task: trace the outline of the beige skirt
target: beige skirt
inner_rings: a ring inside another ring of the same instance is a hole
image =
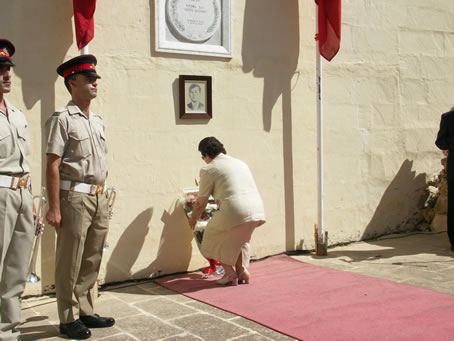
[[[238,256],[242,253],[243,266],[246,267],[249,265],[250,257],[250,248],[249,243],[252,234],[256,227],[260,226],[264,222],[260,221],[251,221],[226,229],[219,226],[210,226],[210,223],[206,228],[203,237],[201,248],[201,252],[204,257],[216,260],[224,264],[235,266]]]

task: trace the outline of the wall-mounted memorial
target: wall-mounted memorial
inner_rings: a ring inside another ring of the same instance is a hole
[[[232,54],[231,31],[231,0],[155,0],[155,49],[160,52],[203,55],[225,57],[230,58]]]

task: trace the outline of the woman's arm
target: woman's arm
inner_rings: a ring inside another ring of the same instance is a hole
[[[198,197],[195,203],[193,208],[191,217],[189,220],[190,226],[193,231],[194,229],[197,221],[206,207],[208,202],[209,197]]]

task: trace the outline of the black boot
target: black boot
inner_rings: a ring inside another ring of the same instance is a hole
[[[80,316],[80,320],[88,327],[91,328],[105,328],[113,326],[115,322],[114,318],[108,317],[101,317],[97,314],[92,314],[94,315]]]
[[[76,320],[76,321],[64,324],[60,324],[60,333],[65,335],[69,337],[71,339],[76,339],[78,340],[83,339],[87,339],[91,337],[91,333],[90,331],[84,323],[79,320]]]

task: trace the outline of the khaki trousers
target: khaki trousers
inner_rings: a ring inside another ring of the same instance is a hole
[[[16,340],[20,333],[16,329],[20,322],[21,303],[20,298],[24,290],[29,269],[30,256],[34,238],[33,212],[32,209],[33,204],[31,192],[27,189],[22,189],[14,190],[7,188],[0,188],[0,304],[0,314],[1,318],[0,327],[0,341],[12,340]]]
[[[99,272],[105,240],[108,229],[108,211],[107,194],[90,195],[71,191],[60,191],[61,226],[57,231],[56,264],[55,278],[57,303],[60,323],[68,323],[77,320],[80,315],[90,315],[94,313],[93,301],[94,302],[93,291]]]

